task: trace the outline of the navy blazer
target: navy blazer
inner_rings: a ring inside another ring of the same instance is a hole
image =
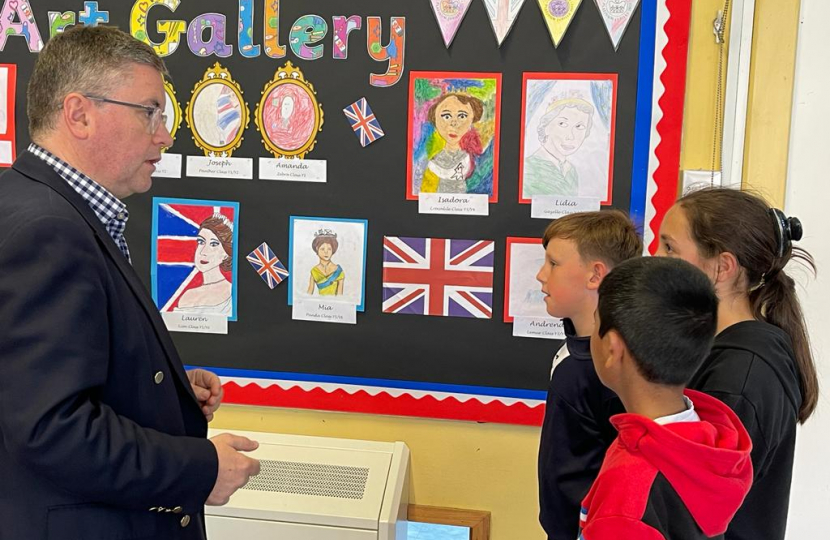
[[[46,163],[27,151],[0,178],[0,540],[49,540],[204,539],[203,506],[215,483],[218,467],[216,451],[206,437],[207,425],[170,337],[146,288],[87,203]]]

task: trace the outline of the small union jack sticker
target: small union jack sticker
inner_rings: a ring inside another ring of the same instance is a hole
[[[365,147],[385,135],[382,128],[365,98],[362,98],[342,110],[363,147]]]
[[[270,289],[273,289],[287,277],[289,273],[281,261],[275,255],[267,243],[263,243],[248,255],[247,259],[260,276],[266,282]]]

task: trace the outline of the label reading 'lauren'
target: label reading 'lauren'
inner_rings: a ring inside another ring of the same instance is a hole
[[[489,215],[489,205],[488,196],[484,194],[457,194],[435,193],[419,193],[419,213],[424,214],[436,214],[469,215],[485,216]]]
[[[557,318],[525,317],[515,317],[513,324],[513,336],[518,337],[540,338],[547,339],[565,339],[564,327],[562,320]]]
[[[345,324],[356,324],[356,305],[345,302],[339,302],[327,300],[316,300],[306,299],[293,302],[292,310],[292,318],[295,320],[302,320],[316,322],[336,323]]]
[[[243,179],[253,179],[253,158],[187,156],[187,176],[192,177],[224,178]]]
[[[165,312],[161,314],[168,331],[218,334],[228,334],[228,318],[226,315],[214,314],[199,314],[180,312]]]

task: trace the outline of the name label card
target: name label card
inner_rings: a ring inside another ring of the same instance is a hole
[[[293,303],[292,310],[292,319],[319,322],[347,324],[356,324],[356,305],[344,302],[339,302],[327,300],[297,300]]]
[[[247,158],[219,157],[187,156],[187,176],[192,177],[224,178],[241,179],[253,179],[253,158]]]
[[[161,314],[168,331],[216,334],[228,334],[228,316],[219,314],[205,314],[181,312],[165,312]]]
[[[12,145],[11,141],[0,141],[0,164],[4,164],[4,166],[10,166],[14,161],[15,156],[13,154],[12,149]]]
[[[456,194],[434,193],[419,193],[419,213],[424,214],[478,215],[479,216],[485,216],[489,215],[489,197],[485,194]]]
[[[327,180],[327,160],[291,159],[259,158],[259,178],[265,180],[270,180],[325,183]]]
[[[513,324],[513,337],[520,337],[549,339],[555,339],[560,340],[565,338],[564,327],[562,320],[557,318],[521,317],[515,317]]]
[[[600,202],[599,198],[581,197],[539,196],[533,196],[531,204],[531,218],[556,219],[569,214],[600,210]]]
[[[161,159],[162,160],[155,164],[156,170],[152,175],[153,177],[174,178],[181,178],[182,174],[182,154],[177,154],[163,153]]]

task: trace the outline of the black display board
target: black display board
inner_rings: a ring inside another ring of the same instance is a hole
[[[593,1],[584,0],[560,46],[554,49],[536,0],[527,0],[512,30],[500,49],[497,45],[482,0],[474,0],[450,49],[446,50],[429,2],[408,0],[282,0],[280,17],[281,43],[286,46],[291,23],[303,14],[318,14],[330,22],[333,15],[362,15],[363,27],[350,35],[348,60],[332,59],[332,32],[321,42],[326,46],[322,58],[310,62],[298,58],[289,49],[284,59],[242,57],[237,46],[238,2],[213,0],[182,0],[175,13],[161,7],[150,11],[148,28],[152,41],[162,41],[154,26],[159,19],[181,19],[187,23],[204,12],[224,13],[229,22],[227,41],[235,47],[229,58],[197,58],[184,43],[165,59],[182,108],[186,107],[192,88],[218,60],[242,87],[251,113],[275,70],[291,60],[314,86],[326,118],[310,158],[328,161],[328,181],[322,184],[197,178],[156,179],[150,192],[128,198],[130,219],[126,233],[136,268],[149,287],[152,197],[239,201],[238,321],[230,324],[229,335],[173,334],[184,363],[210,367],[389,380],[538,391],[547,388],[551,356],[559,344],[553,341],[512,337],[511,325],[502,322],[506,236],[540,237],[547,222],[530,218],[530,205],[518,204],[522,72],[581,72],[618,74],[613,206],[627,211],[630,201],[640,25],[639,7],[616,53]],[[407,117],[409,72],[413,70],[503,73],[498,203],[491,205],[489,217],[419,215],[417,201],[406,201]],[[243,257],[265,240],[287,265],[290,215],[368,219],[365,309],[355,326],[292,321],[285,283],[270,291]],[[493,320],[382,314],[382,239],[384,235],[495,240],[496,246]],[[387,88],[369,86],[369,73],[384,73],[387,65],[371,59],[366,50],[366,16],[382,17],[385,45],[392,16],[406,16],[406,71],[397,85]],[[29,143],[25,127],[25,88],[36,58],[20,37],[11,37],[1,55],[0,62],[18,64],[17,139],[19,152]],[[385,131],[385,137],[362,149],[341,110],[361,97],[366,97]],[[83,11],[82,1],[32,0],[33,11],[45,41],[49,33],[47,11]],[[269,157],[252,120],[234,157]],[[101,0],[97,9],[109,11],[109,22],[129,31],[130,2]],[[171,153],[201,155],[183,121]],[[254,43],[262,44],[262,1],[255,6]]]

